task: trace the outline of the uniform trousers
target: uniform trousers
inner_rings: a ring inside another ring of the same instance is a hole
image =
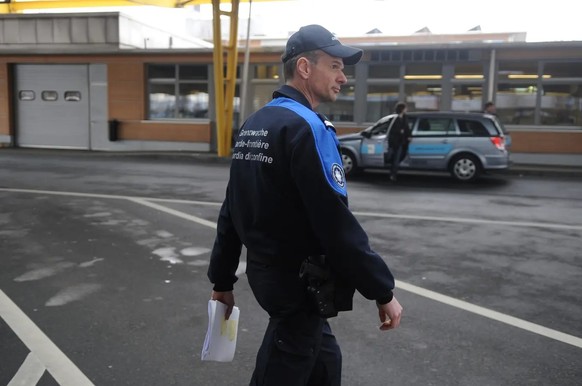
[[[271,265],[247,260],[247,276],[252,290],[259,304],[269,315],[269,322],[261,345],[257,355],[255,368],[250,382],[250,386],[339,386],[341,382],[342,357],[340,348],[326,319],[319,316],[313,302],[309,297],[305,282],[299,278],[299,265]]]
[[[389,162],[391,163],[391,169],[390,167],[391,175],[392,177],[396,177],[399,167],[401,160],[403,149],[403,145],[398,145],[395,147],[390,149],[390,158]]]

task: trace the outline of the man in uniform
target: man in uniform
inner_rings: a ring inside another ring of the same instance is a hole
[[[317,24],[303,27],[289,38],[283,58],[286,84],[274,92],[272,101],[249,117],[241,128],[235,144],[226,196],[218,218],[217,234],[207,275],[214,286],[210,297],[227,305],[227,319],[235,303],[233,291],[242,245],[247,247],[247,275],[250,286],[258,302],[269,315],[269,323],[257,359],[250,385],[290,386],[307,385],[341,385],[341,351],[327,321],[339,311],[350,310],[354,289],[377,304],[382,331],[396,328],[400,323],[402,308],[393,295],[394,279],[383,259],[370,248],[367,235],[348,208],[346,183],[334,127],[327,119],[314,111],[319,104],[334,101],[347,80],[343,70],[345,65],[355,65],[363,55],[361,50],[343,45],[332,33]]]

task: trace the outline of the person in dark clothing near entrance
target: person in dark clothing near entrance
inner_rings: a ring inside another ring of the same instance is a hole
[[[412,139],[410,129],[406,115],[407,107],[403,101],[396,104],[395,111],[397,115],[394,122],[390,125],[387,137],[388,142],[387,149],[388,150],[387,161],[390,165],[390,177],[391,181],[396,181],[400,162],[404,159],[407,153],[409,143]]]
[[[227,305],[227,319],[235,303],[233,291],[242,245],[247,247],[247,277],[255,298],[269,316],[269,321],[257,359],[250,385],[285,386],[316,385],[338,386],[341,382],[342,355],[327,319],[352,308],[352,299],[355,290],[377,304],[381,331],[399,327],[403,309],[393,294],[394,278],[384,260],[370,247],[367,235],[348,207],[346,182],[334,127],[326,118],[313,110],[322,103],[333,102],[347,80],[343,70],[345,65],[355,65],[362,56],[362,50],[342,45],[332,33],[317,24],[301,28],[288,39],[283,59],[286,84],[274,92],[272,101],[249,117],[240,129],[233,151],[230,175],[225,198],[219,214],[216,237],[207,274],[214,287],[210,297]]]
[[[496,107],[494,103],[490,101],[486,103],[485,103],[483,111],[484,113],[493,115],[497,115],[496,112]]]

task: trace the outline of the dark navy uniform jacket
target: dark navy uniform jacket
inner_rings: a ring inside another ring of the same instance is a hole
[[[232,291],[242,245],[254,253],[280,259],[304,260],[308,255],[325,254],[334,271],[367,298],[385,303],[391,299],[394,279],[385,262],[370,248],[367,235],[349,209],[344,172],[334,126],[323,117],[314,112],[306,98],[291,86],[283,86],[274,93],[272,101],[249,117],[239,131],[233,151],[229,182],[217,224],[217,235],[211,257],[208,276],[216,291]]]

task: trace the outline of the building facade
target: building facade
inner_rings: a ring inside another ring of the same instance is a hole
[[[173,37],[168,37],[168,48],[143,47],[143,35],[136,36],[136,25],[127,31],[128,22],[118,14],[90,14],[84,15],[10,15],[0,19],[5,34],[0,41],[0,143],[4,146],[60,148],[114,151],[158,150],[216,152],[216,143],[212,48],[204,43],[186,49],[172,46]],[[319,110],[334,122],[339,133],[361,130],[392,111],[398,101],[407,101],[410,111],[429,110],[481,111],[485,102],[494,101],[499,116],[513,136],[513,151],[535,153],[582,153],[582,42],[527,43],[520,38],[468,34],[444,39],[420,35],[405,41],[375,36],[341,38],[343,43],[364,48],[365,54],[359,64],[345,68],[348,80],[336,102],[320,106]],[[247,76],[243,72],[244,53],[240,53],[235,100],[234,129],[238,128],[242,119],[269,101],[273,90],[284,82],[280,58],[285,40],[267,42],[263,40],[252,42]],[[18,33],[25,21],[27,34]]]

